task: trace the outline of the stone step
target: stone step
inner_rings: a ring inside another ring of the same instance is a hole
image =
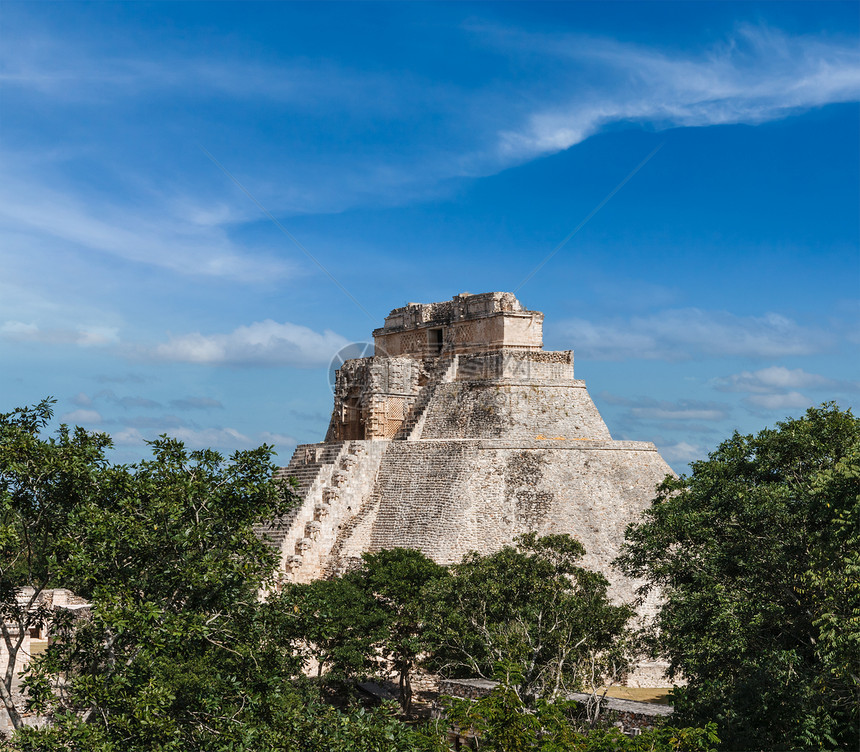
[[[299,497],[304,500],[314,483],[318,479],[323,468],[334,464],[345,442],[335,442],[324,445],[298,445],[288,465],[278,469],[275,474],[275,478],[295,478],[298,485],[296,490]],[[255,531],[258,537],[265,538],[272,548],[280,550],[287,536],[289,530],[301,512],[303,505],[300,503],[281,519],[256,526]],[[309,461],[305,462],[305,456],[309,456]]]
[[[411,410],[409,415],[404,421],[393,438],[393,440],[408,440],[434,395],[438,385],[442,380],[452,365],[454,361],[450,356],[439,360],[429,376],[428,382],[419,395]]]

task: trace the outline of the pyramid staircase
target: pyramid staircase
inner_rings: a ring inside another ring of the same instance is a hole
[[[281,551],[290,531],[301,514],[312,491],[319,483],[321,475],[331,475],[329,471],[344,449],[344,442],[336,442],[328,444],[306,444],[297,446],[288,465],[275,473],[275,479],[295,478],[297,485],[294,489],[301,501],[282,517],[258,526],[254,529],[258,536],[262,538],[276,551]]]
[[[415,440],[420,436],[426,409],[433,397],[439,384],[451,381],[456,371],[457,360],[458,356],[453,356],[449,354],[440,357],[429,375],[428,381],[420,393],[409,414],[392,439],[396,441],[410,441]]]
[[[278,471],[276,478],[295,478],[301,503],[280,519],[259,528],[256,533],[281,555],[280,581],[308,582],[321,576],[343,523],[356,513],[365,486],[373,484],[383,452],[382,442],[358,441],[348,441],[326,444],[298,445],[288,466]]]
[[[305,502],[309,512],[312,500],[312,514],[306,514],[303,530],[298,524],[291,529],[296,532],[294,553],[288,550],[289,540],[284,549],[284,567],[289,579],[296,582],[306,582],[323,576],[329,558],[343,525],[356,514],[363,494],[363,486],[373,486],[382,455],[381,442],[351,441],[338,458],[330,475],[319,487],[313,498]]]

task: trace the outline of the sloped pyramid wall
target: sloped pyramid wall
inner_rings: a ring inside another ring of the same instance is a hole
[[[634,583],[613,571],[609,565],[619,552],[626,526],[651,503],[656,485],[671,471],[652,444],[633,442],[592,441],[546,446],[550,442],[462,441],[403,442],[389,447],[382,459],[373,491],[362,503],[351,526],[338,538],[333,566],[340,567],[363,551],[403,546],[416,548],[443,565],[457,562],[471,549],[485,554],[499,549],[523,532],[570,533],[586,546],[585,565],[608,576],[614,597],[628,602],[634,598]]]
[[[586,546],[585,565],[603,573],[610,580],[612,596],[625,601],[633,600],[635,584],[609,566],[619,552],[626,526],[650,504],[657,485],[671,470],[650,442],[613,441],[582,380],[573,379],[572,353],[536,353],[455,355],[443,364],[415,401],[416,408],[395,440],[356,441],[300,446],[285,473],[302,477],[304,502],[286,529],[272,526],[268,534],[281,551],[285,578],[302,582],[346,570],[365,552],[400,546],[416,548],[443,565],[459,561],[470,549],[487,554],[513,541],[521,532],[570,533]]]

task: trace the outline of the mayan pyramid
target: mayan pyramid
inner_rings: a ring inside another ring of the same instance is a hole
[[[607,575],[615,599],[632,600],[634,584],[609,568],[622,542],[625,528],[653,499],[656,486],[671,470],[651,442],[614,441],[581,380],[574,379],[573,351],[549,352],[542,350],[542,313],[525,309],[512,293],[495,292],[477,295],[461,294],[449,301],[426,304],[411,303],[390,313],[383,327],[374,331],[374,356],[346,361],[337,372],[333,412],[325,442],[298,446],[283,474],[296,477],[303,502],[291,515],[262,531],[281,552],[281,578],[301,583],[343,571],[364,552],[399,546],[418,549],[441,564],[457,563],[467,551],[493,552],[525,532],[573,534],[586,546],[585,565]]]

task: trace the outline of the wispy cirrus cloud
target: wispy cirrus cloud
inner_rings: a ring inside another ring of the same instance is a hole
[[[54,189],[38,179],[21,177],[7,167],[0,188],[0,236],[6,236],[5,253],[30,253],[30,248],[62,244],[65,250],[93,251],[143,265],[157,267],[186,275],[222,277],[241,282],[255,282],[283,278],[291,272],[291,266],[277,259],[247,252],[230,239],[227,227],[230,223],[247,219],[247,215],[228,210],[221,204],[210,205],[195,203],[193,207],[169,195],[132,205],[115,203],[103,197],[88,197],[78,188]]]
[[[369,71],[345,59],[336,64],[324,55],[314,59],[273,56],[265,63],[228,50],[219,60],[183,55],[181,50],[163,50],[158,58],[133,45],[127,56],[103,56],[94,44],[71,44],[47,34],[40,43],[11,48],[4,59],[6,84],[35,97],[50,97],[52,102],[86,100],[95,108],[140,97],[172,110],[176,96],[219,106],[273,106],[294,115],[298,142],[324,132],[338,158],[320,160],[311,153],[284,151],[281,143],[262,141],[258,129],[232,131],[238,140],[255,139],[264,153],[253,158],[247,149],[241,161],[227,160],[230,168],[240,168],[249,185],[273,212],[308,213],[339,211],[356,206],[409,204],[449,190],[451,178],[486,176],[545,154],[563,151],[606,128],[623,123],[655,129],[766,122],[827,104],[860,100],[860,56],[854,39],[812,34],[793,35],[774,28],[744,24],[702,49],[676,49],[580,34],[540,33],[490,26],[479,22],[462,24],[456,42],[490,48],[507,65],[530,72],[501,84],[492,77],[458,86],[415,71]],[[243,269],[242,254],[222,236],[232,214],[222,217],[215,204],[171,215],[163,231],[184,253],[156,256],[166,267],[199,274],[229,274],[233,268]],[[81,213],[61,220],[98,245],[100,235],[124,239],[121,220],[100,227],[98,218]],[[183,129],[218,144],[222,137],[188,107],[181,112]],[[380,130],[398,133],[396,150],[377,141]],[[337,135],[345,126],[349,131],[348,148],[340,149]],[[175,147],[167,142],[160,157],[163,162],[173,160]],[[138,257],[138,243],[124,243],[127,254]],[[201,244],[214,250],[209,259],[195,251]],[[255,279],[266,271],[245,271]],[[239,221],[259,219],[256,212]],[[147,239],[158,241],[151,227]]]
[[[596,321],[579,318],[560,323],[558,330],[573,343],[578,353],[590,359],[607,360],[645,359],[675,361],[706,357],[741,356],[755,358],[769,358],[817,353],[827,349],[835,342],[833,336],[818,329],[803,326],[784,316],[773,312],[758,316],[742,316],[722,311],[707,311],[695,308],[665,310],[649,315],[624,318],[617,317]]]
[[[421,90],[414,87],[410,94],[402,76],[346,67],[328,59],[297,58],[268,63],[224,52],[216,57],[187,54],[187,49],[163,50],[156,58],[146,49],[129,49],[128,53],[105,55],[94,45],[87,47],[44,32],[21,42],[10,36],[0,57],[4,67],[0,71],[0,84],[31,94],[69,101],[98,102],[108,97],[114,101],[146,96],[194,98],[224,97],[246,100],[263,99],[315,111],[332,108],[340,110],[372,101],[378,110],[402,112],[406,103],[423,98]]]
[[[607,39],[591,38],[578,35],[500,34],[501,44],[535,50],[553,59],[572,79],[567,92],[557,87],[557,98],[550,104],[538,105],[521,126],[500,133],[499,152],[522,158],[566,149],[612,123],[630,121],[650,124],[656,128],[689,127],[739,123],[754,124],[782,118],[803,110],[831,103],[855,101],[860,97],[860,53],[853,39],[836,40],[814,35],[790,35],[776,29],[742,23],[732,36],[698,52],[664,50]]]
[[[282,366],[313,367],[327,364],[336,353],[349,342],[345,338],[329,330],[319,333],[309,328],[287,322],[281,323],[269,319],[236,328],[231,332],[206,335],[198,332],[170,336],[169,341],[135,352],[138,356],[158,361],[181,362],[220,366]]]

